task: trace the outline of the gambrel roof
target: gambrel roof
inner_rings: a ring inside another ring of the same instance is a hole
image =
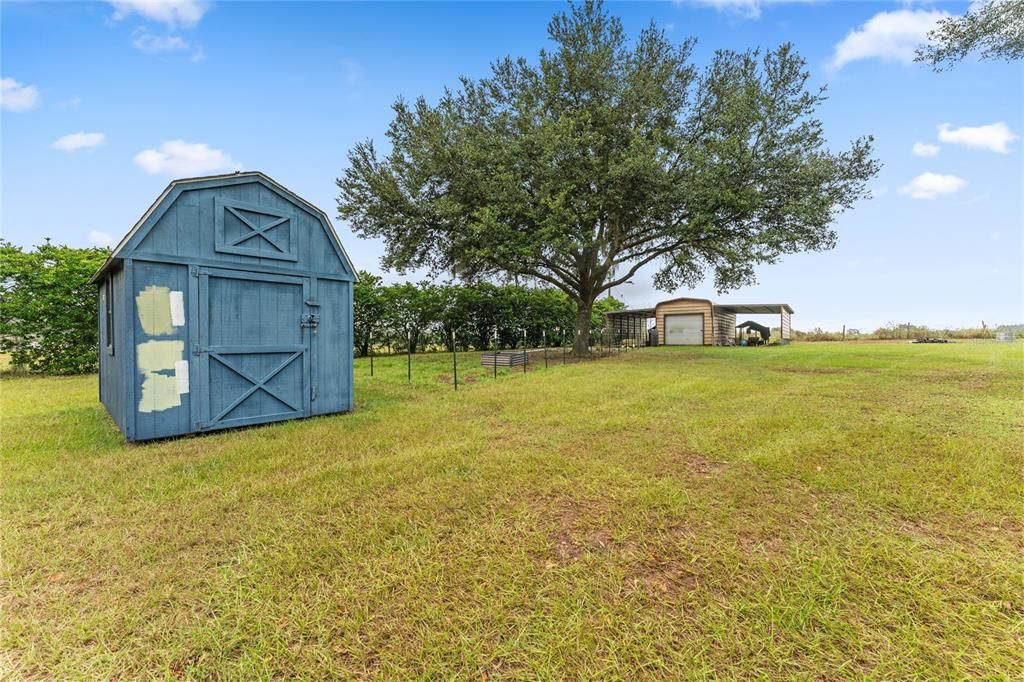
[[[94,283],[100,281],[115,262],[130,255],[157,223],[162,215],[184,191],[258,182],[309,212],[319,220],[340,261],[351,274],[353,278],[357,278],[356,271],[328,216],[324,211],[275,181],[264,173],[257,171],[247,171],[227,174],[178,179],[171,182],[132,228],[120,241],[107,259],[90,281]]]

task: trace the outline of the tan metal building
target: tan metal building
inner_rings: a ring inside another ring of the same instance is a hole
[[[653,334],[642,341],[645,345],[650,342],[659,345],[733,345],[736,340],[737,314],[779,314],[780,343],[788,343],[791,338],[791,316],[794,310],[787,304],[716,304],[707,299],[683,297],[659,302],[654,308],[617,311],[606,314],[607,327],[614,334],[621,337],[638,338],[637,329],[651,327],[649,320],[654,319]]]
[[[656,332],[659,345],[713,345],[715,340],[714,329],[714,308],[711,300],[694,298],[677,298],[658,303],[654,309]]]

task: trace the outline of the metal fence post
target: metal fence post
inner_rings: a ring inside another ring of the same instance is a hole
[[[412,353],[411,342],[411,329],[407,329],[407,380],[411,385],[411,357]]]
[[[497,357],[498,353],[498,330],[495,326],[494,333],[494,342],[493,365],[493,376],[496,381],[497,375],[497,367],[498,361]]]
[[[373,350],[372,333],[368,333],[368,350],[370,357],[370,372],[372,378],[374,375],[374,359]]]
[[[454,390],[458,391],[457,390],[458,386],[457,363],[457,357],[455,341],[455,334],[454,329],[451,333],[452,345],[453,374]]]
[[[524,375],[527,371],[528,360],[527,343],[527,332],[525,328],[523,330],[523,355],[524,353],[523,371]]]
[[[544,351],[544,357],[545,369],[548,369],[548,351],[546,339],[546,330],[542,330],[542,340]]]

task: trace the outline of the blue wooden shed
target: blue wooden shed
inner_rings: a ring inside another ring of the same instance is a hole
[[[128,440],[143,440],[352,410],[353,404],[353,333],[352,298],[355,270],[325,213],[260,172],[239,173],[172,181],[121,242],[92,280],[99,285],[100,339],[100,400]]]

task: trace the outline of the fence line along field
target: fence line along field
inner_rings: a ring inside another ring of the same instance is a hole
[[[373,378],[366,357],[357,360],[355,413],[136,445],[126,445],[96,400],[96,377],[8,377],[2,381],[4,487],[0,491],[3,676],[18,678],[94,679],[151,677],[268,679],[293,677],[667,679],[686,677],[962,678],[1019,679],[1024,671],[1019,625],[1024,617],[1024,525],[1021,510],[1024,463],[1024,350],[1020,344],[804,344],[775,348],[651,348],[601,360],[491,378],[473,354],[460,363],[460,391],[445,385],[446,355],[418,356],[414,384],[406,384],[406,357],[376,358]]]

